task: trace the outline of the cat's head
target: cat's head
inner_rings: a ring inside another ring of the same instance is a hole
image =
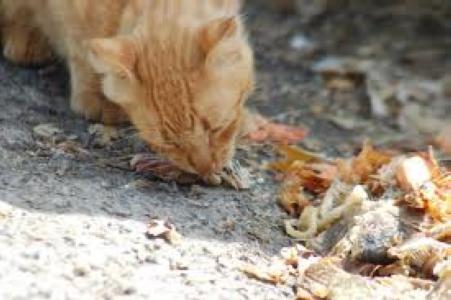
[[[103,76],[103,91],[107,98],[118,104],[125,110],[145,141],[156,151],[172,161],[182,169],[205,176],[218,172],[232,158],[235,148],[235,142],[240,130],[244,112],[243,104],[253,87],[253,55],[238,17],[221,17],[202,24],[183,24],[183,30],[163,30],[148,32],[144,30],[139,30],[130,35],[105,39],[94,39],[89,42],[90,60],[95,70]]]

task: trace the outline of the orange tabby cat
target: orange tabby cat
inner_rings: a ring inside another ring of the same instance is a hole
[[[66,59],[71,74],[71,108],[87,118],[113,124],[129,119],[139,131],[142,138],[155,150],[171,160],[184,170],[206,176],[217,172],[231,159],[244,114],[243,104],[253,85],[253,55],[238,15],[239,5],[237,0],[0,0],[0,23],[4,56],[11,61],[22,64],[44,63],[54,53]]]

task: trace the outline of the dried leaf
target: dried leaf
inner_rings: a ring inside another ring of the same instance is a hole
[[[306,206],[310,205],[310,201],[308,200],[303,192],[302,184],[300,179],[294,176],[289,177],[284,180],[282,184],[280,196],[280,204],[290,215],[295,216],[299,214]]]
[[[293,170],[289,173],[297,176],[301,181],[303,187],[307,190],[313,193],[317,194],[321,194],[325,192],[331,186],[332,182],[337,176],[337,168],[335,165],[326,163],[315,163],[305,164],[301,165],[297,170],[296,168],[296,163],[293,164]]]
[[[172,244],[180,244],[182,236],[177,232],[175,226],[167,221],[162,220],[157,218],[152,218],[149,222],[147,226],[147,230],[146,234],[148,238],[164,238],[168,242]]]
[[[240,267],[240,270],[248,276],[259,280],[267,283],[276,284],[280,284],[284,283],[287,279],[288,274],[287,273],[287,268],[284,264],[280,263],[275,263],[268,267],[259,267],[252,264],[246,264]]]
[[[282,184],[280,202],[283,208],[292,215],[299,215],[303,208],[311,203],[304,194],[304,190],[316,193],[323,193],[330,185],[336,174],[336,168],[333,164],[320,162],[322,160],[317,154],[309,152],[297,147],[287,146],[280,146],[279,151],[286,159],[270,164],[270,168],[285,173],[285,178]]]
[[[305,129],[300,128],[282,124],[275,123],[270,121],[259,115],[250,115],[244,126],[245,127],[244,132],[245,130],[244,136],[248,141],[259,143],[267,142],[271,142],[285,144],[294,144],[299,142],[306,136],[307,132]]]
[[[317,154],[303,149],[298,147],[285,145],[278,145],[277,149],[280,155],[281,155],[285,158],[281,160],[270,164],[269,163],[269,168],[280,172],[289,172],[290,168],[294,162],[300,163],[301,162],[319,162],[325,160]]]
[[[393,155],[387,152],[381,151],[375,149],[367,142],[365,142],[361,151],[357,157],[350,159],[346,160],[338,159],[337,162],[338,171],[340,179],[347,183],[360,184],[365,183],[369,180],[371,176],[376,175],[377,171],[384,165],[389,163],[392,159]]]

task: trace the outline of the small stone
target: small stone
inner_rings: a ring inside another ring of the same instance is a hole
[[[133,286],[127,286],[123,288],[122,293],[125,295],[131,295],[136,293],[137,291],[137,289]]]
[[[11,214],[13,209],[11,205],[2,201],[0,201],[0,219],[9,217]]]
[[[295,34],[297,35],[293,36],[290,42],[290,46],[291,48],[303,53],[303,54],[310,55],[314,53],[317,49],[317,47],[315,43],[310,39],[304,35],[302,34]]]
[[[87,262],[81,261],[79,261],[75,263],[73,271],[76,276],[82,277],[87,275],[91,270],[91,266]]]

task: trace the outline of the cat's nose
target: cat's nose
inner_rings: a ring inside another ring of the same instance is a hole
[[[213,173],[215,168],[214,169],[214,164],[212,159],[208,156],[204,155],[196,155],[191,158],[191,162],[195,171],[201,176],[207,176]]]
[[[197,155],[192,157],[191,156],[191,160],[192,166],[197,173],[201,176],[207,176],[212,174],[216,172],[217,167],[216,164],[211,157],[204,155]]]

